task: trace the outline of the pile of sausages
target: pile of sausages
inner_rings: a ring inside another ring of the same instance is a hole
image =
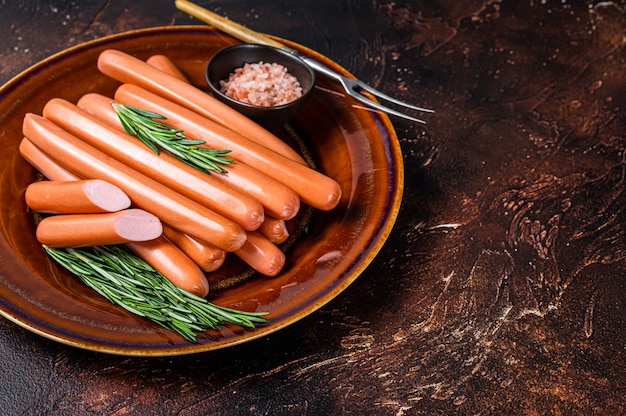
[[[144,61],[118,50],[106,50],[98,58],[98,70],[121,83],[113,98],[89,92],[75,104],[60,98],[51,99],[45,106],[41,115],[25,114],[20,154],[56,186],[31,184],[27,202],[33,210],[53,214],[38,224],[37,237],[42,244],[60,247],[106,243],[125,244],[175,284],[200,296],[209,294],[206,273],[217,270],[225,260],[227,252],[232,252],[261,274],[276,276],[285,265],[285,255],[277,246],[289,236],[285,222],[297,216],[301,202],[319,210],[332,210],[339,202],[342,190],[335,180],[309,167],[299,154],[273,134],[190,83],[168,58],[158,55]],[[229,149],[234,162],[226,166],[227,173],[202,173],[166,152],[155,153],[137,139],[126,134],[111,103],[113,101],[161,114],[168,125],[183,131],[187,138],[205,141],[204,146],[215,149]],[[73,221],[54,229],[54,238],[50,237],[50,222]],[[44,193],[51,202],[43,207],[36,202]],[[79,212],[90,205],[100,205],[97,212]],[[75,199],[75,204],[62,209],[63,200]],[[95,198],[91,188],[99,189]]]

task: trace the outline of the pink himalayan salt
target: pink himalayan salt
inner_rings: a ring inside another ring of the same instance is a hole
[[[302,88],[298,80],[292,75],[288,73],[287,68],[282,65],[274,63],[263,63],[262,61],[258,63],[246,63],[243,67],[235,69],[229,76],[228,80],[224,80],[220,81],[221,91],[230,97],[242,102],[259,106],[277,106],[286,104],[302,96]]]

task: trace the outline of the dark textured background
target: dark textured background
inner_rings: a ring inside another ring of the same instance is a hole
[[[347,291],[313,315],[269,337],[222,351],[176,358],[125,358],[78,350],[48,340],[0,319],[0,414],[56,415],[351,414],[360,415],[581,414],[624,414],[626,388],[625,197],[626,18],[624,2],[516,1],[469,1],[223,0],[198,3],[258,30],[293,40],[326,54],[369,83],[398,97],[437,109],[426,129],[394,119],[406,161],[406,190],[397,225],[377,259]],[[199,23],[176,10],[172,1],[0,1],[0,83],[55,51],[89,39],[134,28]]]

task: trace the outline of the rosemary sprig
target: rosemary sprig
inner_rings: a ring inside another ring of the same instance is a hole
[[[234,161],[227,156],[232,150],[220,150],[197,146],[206,143],[202,140],[195,140],[187,138],[182,130],[176,129],[162,122],[167,118],[157,113],[112,101],[111,104],[115,110],[121,123],[128,134],[136,136],[158,155],[160,152],[159,148],[165,149],[185,163],[206,173],[213,171],[224,173],[228,171],[220,165],[228,165]]]
[[[146,318],[168,329],[176,331],[189,341],[196,342],[198,333],[208,329],[218,329],[226,322],[249,328],[255,328],[255,323],[263,323],[267,321],[262,317],[267,312],[247,312],[216,305],[174,285],[161,274],[144,261],[122,246],[102,246],[80,249],[56,249],[43,245],[45,251],[56,261],[79,278],[82,282],[96,291],[114,304],[118,305],[135,314]]]

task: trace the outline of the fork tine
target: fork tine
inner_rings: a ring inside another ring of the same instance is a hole
[[[376,110],[399,117],[407,120],[425,124],[427,123],[425,121],[408,115],[387,107],[380,104],[376,102],[353,90],[347,90],[355,92],[349,95],[356,100],[364,104],[368,109],[372,109]]]
[[[381,98],[387,101],[397,105],[418,111],[430,113],[434,113],[434,110],[412,105],[401,101],[384,93],[377,90],[363,82],[359,80],[354,80],[354,84],[357,88],[368,92],[377,97],[377,98]]]
[[[405,103],[387,95],[369,86],[361,80],[347,77],[331,69],[325,65],[315,60],[300,54],[294,50],[289,51],[303,60],[318,73],[335,80],[340,83],[348,95],[370,108],[402,118],[408,120],[425,124],[425,121],[408,115],[382,105],[363,95],[363,91],[370,93],[377,98],[381,98],[386,101],[418,111],[431,113],[435,111]]]

